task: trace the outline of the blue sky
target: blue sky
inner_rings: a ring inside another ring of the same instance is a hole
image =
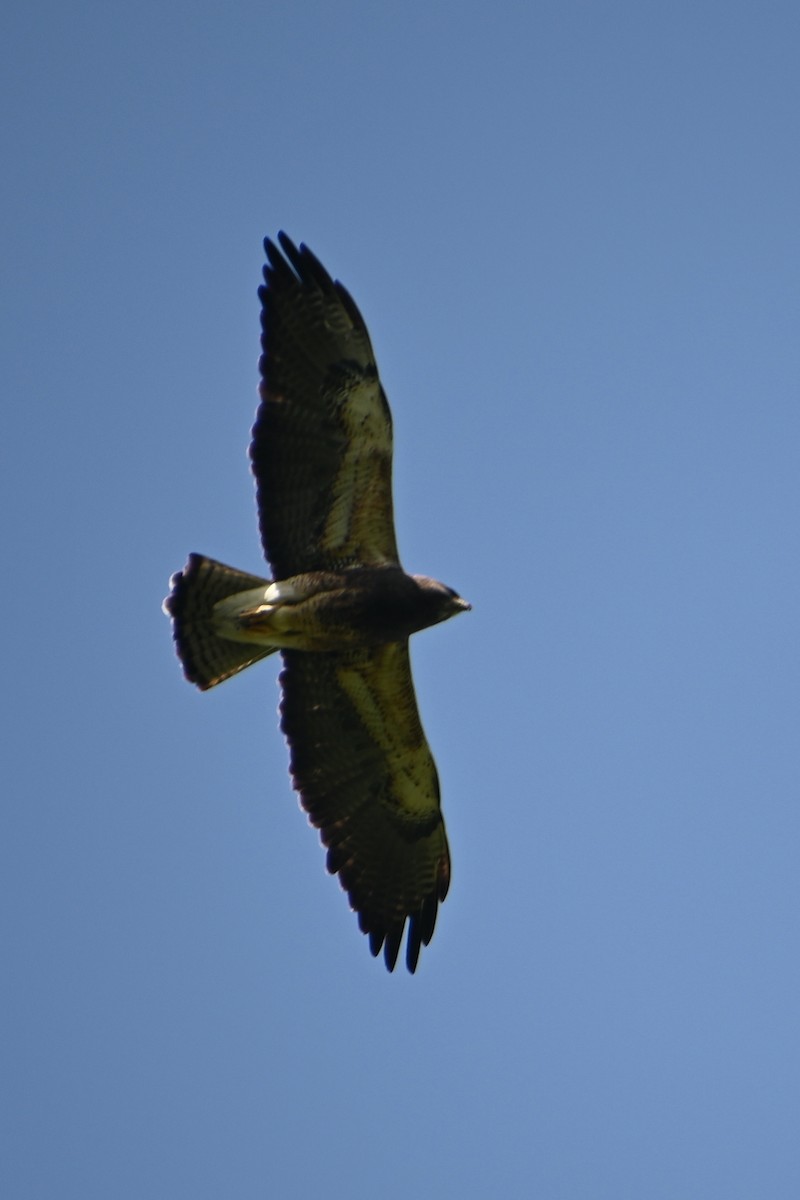
[[[7,5],[1,20],[3,441],[5,780],[2,826],[3,1193],[15,1200],[347,1196],[350,1200],[531,1195],[546,1200],[792,1200],[800,1193],[800,753],[798,498],[800,491],[800,159],[798,145],[800,13],[794,3],[509,3],[35,3]],[[290,788],[270,662],[204,696],[183,682],[160,607],[169,576],[193,549],[257,572],[262,568],[245,450],[255,405],[261,238],[282,228],[312,247],[363,308],[396,421],[395,507],[404,565],[442,578],[474,603],[470,615],[414,638],[413,663],[423,720],[438,763],[454,865],[451,893],[414,979],[373,961]]]

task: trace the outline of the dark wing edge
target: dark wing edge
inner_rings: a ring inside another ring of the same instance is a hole
[[[281,726],[290,746],[290,769],[301,803],[328,850],[327,867],[340,881],[375,957],[383,950],[387,970],[394,970],[406,926],[406,966],[414,974],[422,947],[432,941],[439,905],[447,895],[450,879],[450,857],[440,805],[437,772],[418,717],[406,644],[393,643],[368,652],[317,655],[283,651]]]
[[[392,423],[364,319],[348,291],[330,275],[304,243],[298,247],[281,231],[277,243],[265,239],[264,285],[258,290],[262,308],[261,400],[252,433],[250,456],[255,478],[261,540],[276,579],[310,571],[398,561],[391,489]]]

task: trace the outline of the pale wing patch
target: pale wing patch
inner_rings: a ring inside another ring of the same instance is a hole
[[[374,377],[348,380],[346,398],[338,413],[346,429],[346,447],[336,474],[329,509],[322,531],[322,542],[328,553],[343,560],[354,557],[367,565],[398,561],[394,534],[391,483],[392,437],[391,423],[378,380]]]
[[[389,798],[410,817],[428,817],[439,809],[439,790],[436,769],[419,718],[411,677],[407,646],[394,643],[380,647],[372,654],[368,664],[356,666],[342,665],[337,672],[339,683],[351,701],[372,738],[380,747],[384,754],[391,783]]]

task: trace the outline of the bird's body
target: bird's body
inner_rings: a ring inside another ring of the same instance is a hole
[[[391,490],[392,422],[362,318],[347,291],[331,279],[311,252],[279,234],[281,250],[268,240],[262,307],[261,401],[251,445],[263,545],[274,573],[271,581],[194,554],[174,578],[166,604],[186,678],[205,690],[277,650],[283,654],[281,725],[289,743],[294,786],[328,850],[328,870],[338,873],[375,954],[382,948],[391,971],[408,921],[407,966],[415,971],[420,945],[430,942],[438,906],[449,886],[450,861],[441,813],[436,770],[419,720],[408,661],[408,636],[470,607],[453,590],[428,577],[407,575],[399,564],[394,531]]]
[[[343,571],[308,573],[232,595],[214,606],[214,623],[218,635],[235,641],[278,649],[344,652],[356,646],[379,645],[389,641],[399,641],[463,608],[463,604],[433,581],[406,575],[399,567],[353,567]]]

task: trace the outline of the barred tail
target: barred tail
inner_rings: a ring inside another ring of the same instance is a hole
[[[175,644],[186,678],[203,690],[213,687],[257,661],[274,652],[273,648],[232,641],[219,636],[215,630],[212,617],[214,605],[219,601],[239,592],[267,585],[270,581],[243,572],[197,554],[191,554],[183,570],[173,575],[170,581],[170,593],[163,603],[164,612],[171,617]]]

